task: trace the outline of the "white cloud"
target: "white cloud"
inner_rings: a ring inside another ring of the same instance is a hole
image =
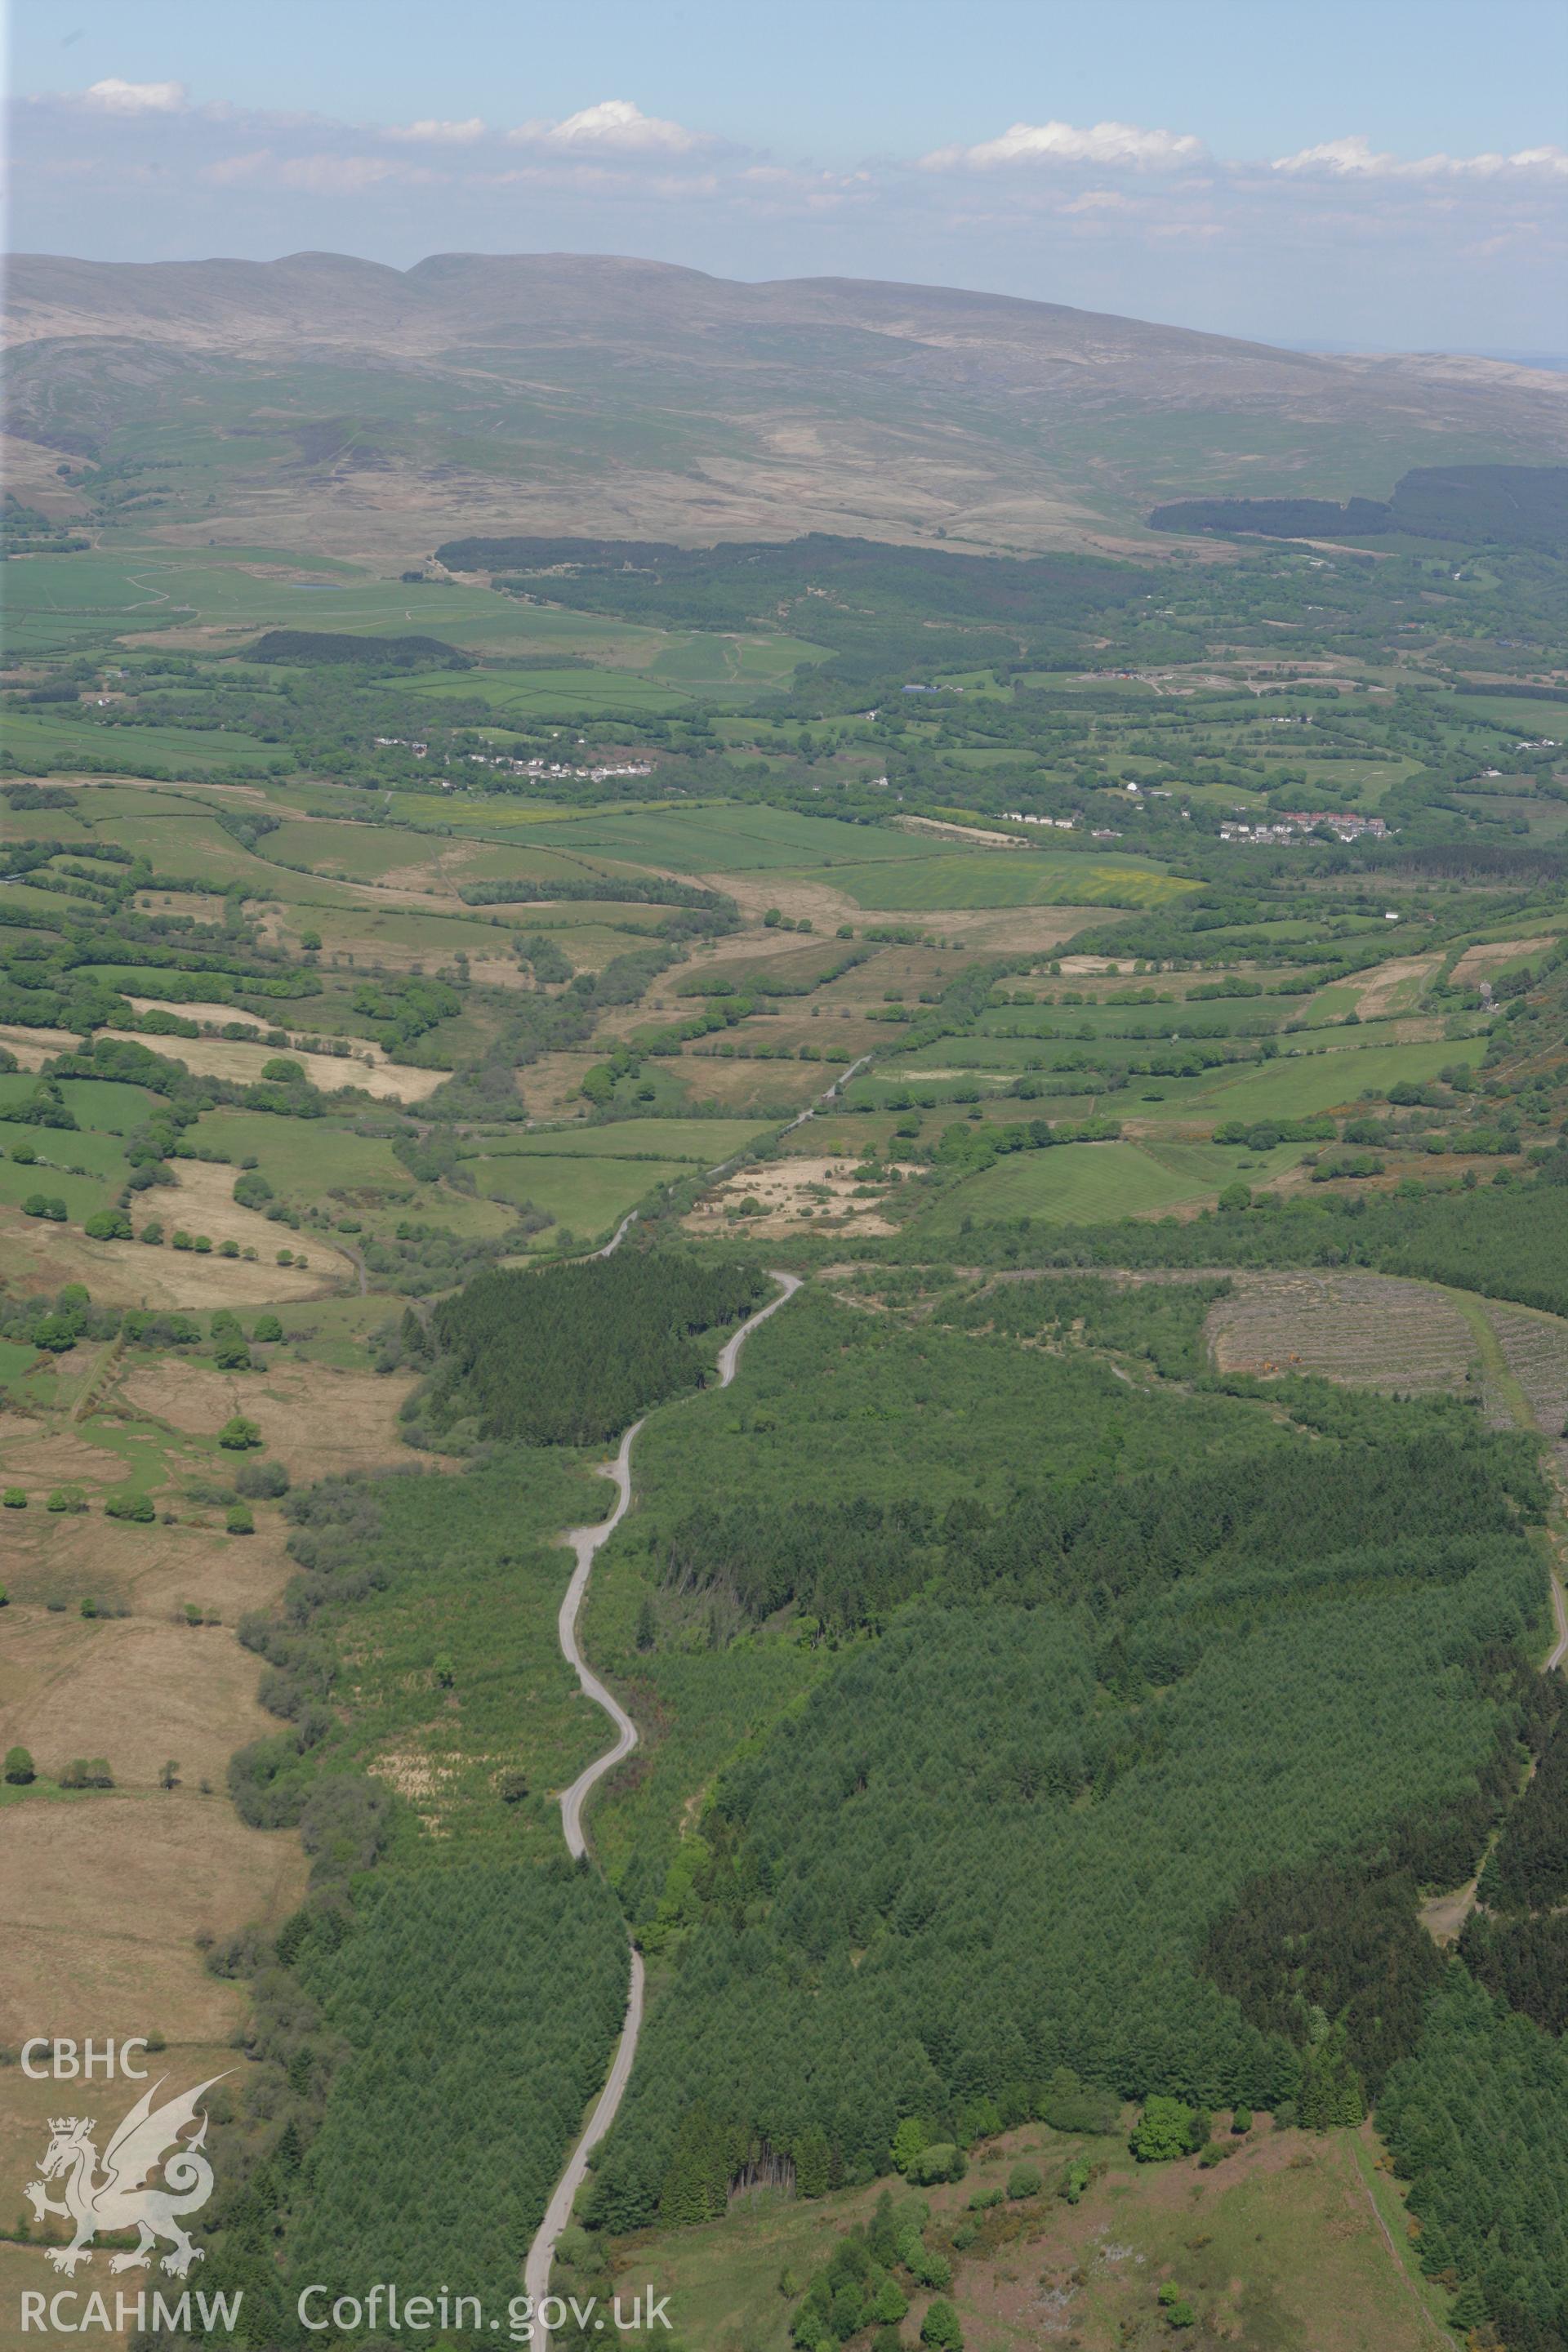
[[[185,110],[188,102],[185,86],[178,81],[132,83],[114,77],[98,81],[82,93],[82,102],[103,111],[125,115],[180,112]]]
[[[1040,125],[1016,122],[998,137],[971,147],[948,146],[921,159],[926,169],[986,169],[1022,163],[1086,164],[1139,169],[1171,169],[1205,161],[1205,146],[1195,136],[1109,121],[1082,128],[1055,119]]]
[[[509,133],[510,142],[635,153],[668,154],[689,152],[704,143],[698,135],[674,121],[645,115],[632,100],[616,99],[601,101],[557,121],[530,121]]]
[[[280,166],[277,177],[287,187],[316,194],[358,193],[395,176],[404,182],[424,179],[426,175],[377,158],[320,153],[287,159]]]
[[[426,119],[402,125],[386,125],[383,130],[382,136],[402,142],[448,144],[468,144],[483,139],[488,127],[482,118],[477,116],[462,121]]]
[[[1354,133],[1274,161],[1273,171],[1292,175],[1325,175],[1341,178],[1433,179],[1450,177],[1493,178],[1518,173],[1568,177],[1568,151],[1552,144],[1509,153],[1486,152],[1461,158],[1440,152],[1415,159],[1404,159],[1386,152],[1374,151],[1367,136]]]
[[[204,168],[200,176],[209,184],[218,186],[263,185],[315,195],[356,194],[392,180],[405,185],[431,184],[438,176],[423,168],[381,158],[323,152],[281,157],[273,149],[266,147],[215,161]]]
[[[200,173],[203,180],[216,186],[241,185],[263,176],[275,163],[271,149],[262,148],[224,157],[203,167]]]

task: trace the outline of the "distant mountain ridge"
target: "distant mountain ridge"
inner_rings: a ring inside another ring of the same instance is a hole
[[[345,256],[305,253],[269,263],[219,259],[136,265],[21,255],[10,263],[5,326],[10,352],[9,425],[34,477],[49,451],[98,463],[151,459],[171,469],[161,532],[286,516],[298,544],[415,546],[463,529],[706,540],[829,530],[906,541],[940,534],[976,547],[1141,544],[1149,507],[1184,496],[1384,496],[1420,462],[1546,464],[1568,460],[1568,380],[1468,357],[1328,357],[1051,304],[962,289],[827,278],[741,284],[668,264],[594,255],[434,255],[405,271]]]
[[[676,265],[596,255],[433,255],[406,270],[341,255],[305,252],[268,263],[222,259],[135,265],[17,254],[9,260],[5,330],[8,343],[68,334],[120,334],[221,350],[278,335],[406,352],[444,349],[455,333],[477,344],[496,334],[599,335],[616,341],[639,331],[708,332],[773,323],[850,328],[941,347],[1028,348],[1058,357],[1117,356],[1155,348],[1168,355],[1242,354],[1309,377],[1338,364],[1332,359],[1058,305],[967,290],[837,278],[735,282]]]

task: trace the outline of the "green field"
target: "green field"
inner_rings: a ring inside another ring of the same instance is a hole
[[[1367,1090],[1381,1093],[1402,1078],[1422,1084],[1449,1064],[1478,1065],[1486,1047],[1483,1037],[1458,1041],[1440,1040],[1400,1045],[1383,1045],[1279,1058],[1265,1065],[1244,1065],[1238,1076],[1215,1071],[1170,1095],[1163,1106],[1142,1105],[1146,1116],[1188,1118],[1199,1113],[1219,1119],[1310,1116],[1352,1101]]]
[[[299,887],[297,880],[247,850],[218,825],[216,816],[187,805],[177,818],[133,814],[119,821],[114,837],[135,853],[145,856],[156,875],[167,875],[181,881],[207,882],[220,891],[234,882],[244,882],[251,895],[260,898],[289,894]]]
[[[125,1164],[119,1138],[113,1133],[79,1128],[76,1131],[37,1128],[10,1119],[0,1119],[0,1149],[7,1159],[13,1158],[16,1145],[32,1146],[37,1154],[38,1168],[79,1169],[95,1177],[124,1181]]]
[[[16,1208],[35,1193],[64,1201],[70,1222],[78,1224],[100,1211],[112,1206],[119,1186],[119,1180],[112,1182],[96,1177],[67,1175],[57,1167],[25,1166],[7,1160],[0,1164],[0,1201]]]
[[[1116,1002],[1113,998],[1082,1004],[1005,1005],[985,1012],[976,1028],[979,1035],[989,1040],[1012,1037],[1038,1043],[1049,1031],[1058,1044],[1126,1037],[1130,1051],[1149,1049],[1168,1041],[1154,1033],[1163,1029],[1190,1041],[1199,1029],[1231,1034],[1238,1031],[1253,1033],[1274,1029],[1287,1015],[1277,1001],[1239,998],[1189,1003],[1184,1001],[1140,1005]]]
[[[0,844],[6,846],[40,840],[56,840],[73,847],[90,845],[91,833],[74,814],[56,809],[43,810],[15,809],[0,802]]]
[[[31,1345],[0,1338],[0,1381],[13,1381],[25,1373],[36,1360],[37,1352]]]
[[[410,1186],[413,1181],[394,1155],[391,1143],[378,1138],[362,1137],[326,1119],[305,1121],[240,1110],[222,1108],[204,1114],[192,1137],[197,1147],[221,1150],[233,1161],[237,1175],[242,1160],[255,1157],[262,1175],[287,1195],[314,1199],[334,1187]]]
[[[254,546],[188,552],[161,547],[104,549],[68,556],[35,555],[8,567],[8,636],[14,646],[29,651],[63,650],[80,641],[165,627],[220,626],[238,632],[282,627],[393,635],[415,632],[465,645],[518,648],[543,640],[580,653],[593,644],[607,650],[631,637],[650,639],[649,659],[666,641],[661,633],[547,613],[479,586],[406,585],[325,557]]]
[[[277,748],[235,731],[180,728],[176,726],[108,725],[89,718],[15,709],[5,712],[4,743],[16,760],[90,763],[93,768],[110,768],[122,762],[139,769],[145,765],[231,771],[241,775],[259,774],[279,755]]]
[[[647,1118],[600,1127],[577,1126],[561,1130],[528,1133],[492,1149],[508,1156],[684,1160],[705,1167],[717,1166],[772,1132],[771,1126],[746,1119]]]
[[[679,1160],[647,1161],[602,1157],[576,1159],[549,1154],[508,1155],[469,1163],[480,1193],[520,1209],[529,1203],[550,1214],[557,1223],[539,1238],[545,1246],[559,1246],[564,1232],[584,1242],[600,1238],[651,1190],[690,1173],[690,1163]]]
[[[484,670],[458,676],[429,676],[410,682],[410,690],[435,701],[477,696],[500,713],[523,720],[553,716],[601,717],[657,715],[686,709],[696,695],[732,698],[786,686],[799,665],[821,657],[824,649],[787,637],[748,638],[694,635],[682,640],[660,640],[649,631],[638,634],[651,642],[613,646],[619,657],[611,667]],[[627,655],[652,655],[647,663],[628,661]]]
[[[326,952],[351,955],[371,966],[397,950],[437,967],[461,950],[473,958],[510,955],[515,934],[548,933],[556,939],[574,965],[596,967],[643,944],[661,916],[658,907],[621,908],[601,902],[540,902],[437,914],[394,905],[382,908],[362,899],[345,904],[342,887],[321,881],[302,885],[286,902],[280,927],[290,946],[298,949],[301,932],[313,929],[321,933]]]
[[[98,829],[110,822],[117,824],[125,818],[179,817],[210,814],[214,806],[201,787],[181,787],[172,782],[89,782],[74,791],[75,805],[80,821]]]
[[[955,1231],[965,1215],[985,1223],[1024,1216],[1047,1223],[1089,1223],[1163,1212],[1212,1196],[1237,1176],[1240,1160],[1249,1160],[1247,1181],[1258,1184],[1300,1160],[1304,1146],[1284,1146],[1258,1156],[1212,1145],[1119,1142],[1073,1145],[1007,1156],[942,1199],[922,1224],[934,1234]]]
[[[1306,1024],[1314,1026],[1343,1023],[1348,1015],[1358,1008],[1362,992],[1361,987],[1353,982],[1333,982],[1314,994],[1301,1008],[1297,1017]]]
[[[73,555],[31,555],[7,566],[7,641],[17,653],[68,652],[75,646],[151,630],[218,627],[240,634],[277,627],[391,635],[416,633],[479,652],[558,654],[615,666],[614,686],[577,667],[514,675],[521,698],[502,679],[496,707],[592,713],[684,708],[695,695],[746,696],[786,684],[799,664],[821,658],[825,649],[796,638],[661,629],[551,608],[470,583],[405,583],[322,556],[253,547],[192,551],[146,547],[99,549]],[[475,692],[476,683],[454,678],[455,691]],[[658,682],[637,674],[658,669]]]
[[[157,1105],[157,1097],[140,1087],[118,1081],[66,1078],[60,1082],[61,1097],[81,1128],[118,1136],[143,1124]],[[37,1079],[22,1072],[0,1076],[0,1106],[24,1098],[36,1088]],[[34,1130],[36,1139],[52,1134],[58,1143],[65,1141],[60,1130]]]
[[[600,853],[683,872],[832,867],[875,856],[915,864],[932,857],[931,846],[921,839],[761,806],[740,806],[716,802],[678,813],[639,813],[588,819],[552,829],[552,847]]]
[[[826,648],[790,635],[742,636],[697,633],[659,654],[653,664],[655,675],[683,685],[689,691],[704,694],[788,685],[796,668],[826,658]]]
[[[570,668],[434,675],[410,681],[408,690],[436,703],[478,698],[498,710],[526,719],[561,716],[631,718],[676,712],[689,706],[690,696],[640,670]]]
[[[584,860],[560,856],[539,831],[524,841],[490,845],[468,837],[452,839],[395,824],[357,824],[323,819],[289,818],[258,844],[258,853],[264,861],[372,884],[396,871],[405,887],[438,888],[471,880],[524,881],[594,878],[597,870]]]
[[[285,818],[277,830],[265,836],[261,852],[270,862],[345,874],[351,879],[374,881],[392,869],[423,863],[435,866],[446,845],[395,824],[368,824],[321,819]]]
[[[1130,857],[1047,852],[940,851],[921,860],[847,866],[833,874],[833,886],[867,908],[889,911],[1087,904],[1147,908],[1167,904],[1201,886],[1175,877],[1155,865]]]

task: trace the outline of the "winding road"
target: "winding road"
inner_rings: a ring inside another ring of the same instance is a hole
[[[588,1852],[582,1821],[584,1801],[595,1783],[634,1749],[639,1737],[635,1722],[583,1659],[577,1638],[577,1621],[596,1554],[626,1514],[632,1501],[631,1451],[647,1417],[626,1431],[614,1461],[600,1467],[616,1488],[616,1501],[607,1519],[568,1531],[560,1539],[575,1552],[576,1563],[559,1612],[558,1627],[561,1648],[585,1694],[605,1711],[616,1731],[615,1740],[574,1781],[561,1798],[563,1832],[569,1853],[576,1860]],[[555,2189],[526,2258],[523,2286],[536,2314],[547,2294],[556,2243],[571,2219],[574,2199],[587,2174],[589,2156],[607,2131],[618,2109],[631,2072],[644,2016],[645,1970],[642,1953],[632,1944],[627,2006],[624,2024],[605,2084]],[[738,1328],[718,1356],[718,1387],[732,1382],[744,1341],[802,1286],[798,1276],[773,1270],[779,1294]],[[601,1255],[607,1255],[621,1240],[632,1221],[628,1216]],[[535,2352],[548,2352],[548,2332],[534,2335]]]

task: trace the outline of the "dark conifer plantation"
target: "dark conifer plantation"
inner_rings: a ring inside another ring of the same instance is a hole
[[[482,1275],[439,1306],[432,1320],[439,1358],[429,1386],[415,1409],[432,1432],[450,1434],[466,1423],[481,1439],[518,1439],[535,1444],[590,1444],[619,1433],[654,1403],[702,1381],[705,1362],[695,1336],[741,1317],[768,1296],[767,1277],[754,1268],[705,1265],[663,1253],[624,1249],[614,1255],[541,1270],[508,1270]]]

